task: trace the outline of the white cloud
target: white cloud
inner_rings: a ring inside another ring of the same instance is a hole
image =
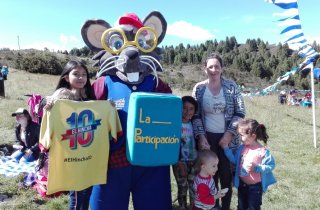
[[[195,41],[205,41],[211,39],[212,39],[216,36],[209,31],[199,26],[195,26],[185,21],[178,21],[171,24],[169,24],[167,30],[167,34]]]
[[[76,43],[76,44],[80,43],[80,41],[76,36],[72,35],[68,36],[63,34],[60,34],[60,41],[61,43],[66,45],[69,44]]]

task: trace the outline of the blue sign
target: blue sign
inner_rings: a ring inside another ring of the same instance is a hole
[[[129,104],[127,126],[127,158],[132,165],[148,166],[171,165],[176,163],[179,156],[182,118],[182,101],[180,97],[169,94],[160,94],[152,93],[136,92],[131,94]]]

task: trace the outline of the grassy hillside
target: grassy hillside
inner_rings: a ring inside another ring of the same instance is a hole
[[[279,210],[288,209],[301,210],[320,209],[320,204],[318,196],[320,193],[320,150],[313,147],[313,142],[311,109],[298,107],[289,107],[285,105],[278,105],[276,96],[266,96],[264,97],[245,98],[245,102],[247,110],[247,117],[255,118],[261,123],[265,124],[270,137],[268,146],[276,160],[276,164],[275,175],[278,179],[278,183],[270,188],[263,198],[263,204],[262,209]],[[45,95],[52,92],[57,82],[57,76],[31,74],[13,69],[10,69],[9,80],[5,81],[6,98],[0,98],[0,133],[0,143],[10,142],[14,142],[14,118],[11,117],[11,113],[19,107],[26,106],[26,99],[23,95],[27,93],[39,93]],[[0,195],[5,195],[9,197],[9,200],[5,202],[0,202],[0,209],[67,209],[68,197],[64,196],[53,199],[40,199],[33,190],[18,187],[21,177],[11,178],[0,176]],[[176,187],[174,179],[172,177],[172,196],[174,200],[176,196]],[[236,210],[236,193],[234,193],[232,206],[232,210]],[[176,90],[175,88],[174,92],[179,95],[190,94],[190,92]],[[317,130],[320,126],[319,119],[317,119]],[[319,116],[319,107],[317,104],[317,116]],[[319,136],[318,137],[318,145],[320,145]]]
[[[92,66],[94,61],[88,57],[78,57],[70,55],[66,55],[61,53],[53,53],[49,51],[42,51],[30,49],[17,51],[5,49],[0,49],[0,64],[8,64],[10,68],[17,68],[24,69],[32,73],[38,72],[41,73],[48,73],[58,75],[67,61],[71,59],[80,60],[86,64],[91,76],[94,76],[98,68]],[[174,88],[184,90],[191,90],[195,83],[202,80],[206,77],[203,64],[191,64],[185,63],[183,64],[175,64],[169,65],[163,64],[164,73],[159,73],[160,77]],[[249,70],[245,71],[240,71],[234,67],[228,66],[230,67],[224,67],[224,76],[232,79],[239,84],[245,84],[249,88],[253,87],[258,88],[263,88],[268,86],[271,84],[269,80],[254,76]],[[239,47],[243,50],[249,47],[244,44]],[[163,59],[161,62],[164,63]]]
[[[10,68],[9,71],[8,80],[5,81],[5,98],[0,98],[0,133],[3,135],[0,135],[0,142],[10,142],[14,141],[14,133],[15,119],[11,115],[18,107],[22,107],[27,108],[27,99],[29,98],[23,95],[28,94],[37,93],[43,95],[47,95],[52,94],[58,81],[58,77],[49,75],[37,74],[31,74],[27,72]]]

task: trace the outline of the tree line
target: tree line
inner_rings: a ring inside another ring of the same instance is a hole
[[[247,39],[244,44],[239,44],[234,36],[232,36],[220,41],[214,40],[209,40],[201,44],[191,46],[190,44],[184,45],[182,43],[176,46],[166,46],[162,47],[162,58],[161,63],[170,66],[188,65],[199,64],[199,65],[203,64],[208,55],[213,52],[221,54],[224,61],[224,65],[230,73],[238,71],[243,72],[247,72],[257,77],[271,81],[275,81],[279,76],[283,75],[294,67],[298,66],[303,60],[297,53],[290,49],[288,45],[279,43],[276,46],[263,41],[259,38],[255,39]],[[304,89],[310,89],[310,80],[307,76],[309,72],[307,70],[299,75],[295,75],[289,78],[285,85],[293,86]],[[69,54],[77,56],[91,56],[94,54],[87,46],[80,49],[75,48],[70,51]],[[320,46],[314,41],[311,46],[319,53]]]
[[[195,45],[186,44],[186,46],[182,43],[176,46],[163,46],[161,49],[162,53],[162,57],[161,61],[162,65],[168,66],[174,71],[176,66],[187,65],[202,65],[209,54],[215,52],[223,56],[224,66],[227,72],[231,73],[243,72],[271,82],[275,81],[279,76],[283,75],[294,67],[298,66],[303,60],[298,54],[290,49],[287,44],[281,44],[273,45],[260,39],[247,39],[244,44],[239,44],[235,37],[226,37],[226,39],[221,41],[213,40],[209,40],[201,44]],[[39,73],[60,74],[65,63],[69,59],[73,57],[79,58],[88,65],[92,63],[91,57],[96,53],[85,46],[79,49],[75,47],[69,51],[59,51],[55,53],[51,52],[47,49],[41,51],[31,50],[24,53],[20,52],[12,52],[13,57],[7,56],[8,59],[13,61],[15,68],[22,69],[32,72]],[[308,70],[300,74],[290,77],[286,84],[294,87],[305,89],[310,89],[310,80],[308,76]],[[312,47],[319,53],[320,46],[314,41]],[[97,68],[89,67],[93,76]]]

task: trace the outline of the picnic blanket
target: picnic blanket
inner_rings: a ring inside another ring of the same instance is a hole
[[[13,158],[9,156],[3,156],[1,157],[0,158],[0,174],[2,174],[6,176],[15,176],[20,174],[21,173],[35,173],[35,171],[36,161],[30,162],[18,162]]]

